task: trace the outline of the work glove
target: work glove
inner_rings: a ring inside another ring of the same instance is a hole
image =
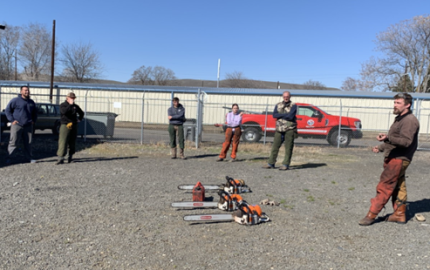
[[[71,130],[73,126],[73,123],[71,123],[73,122],[69,123],[66,125],[69,130]]]

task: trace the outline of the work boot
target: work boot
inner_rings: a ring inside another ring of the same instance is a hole
[[[177,155],[177,148],[171,148],[171,159],[176,159]]]
[[[187,159],[184,155],[184,150],[182,147],[180,150],[180,157],[182,160],[186,160]]]
[[[57,162],[54,164],[57,165],[64,164],[64,159],[63,158],[59,158]]]
[[[73,161],[73,155],[69,155],[68,158],[68,163],[72,163]]]
[[[364,226],[368,226],[374,223],[375,220],[377,216],[378,215],[369,211],[367,215],[365,216],[367,217],[365,217],[359,221],[359,225]]]
[[[268,169],[275,169],[275,168],[274,164],[268,164],[270,163],[267,164],[261,168]]]
[[[279,170],[289,170],[289,166],[287,165],[283,165],[279,167]]]
[[[406,206],[404,203],[396,205],[398,206],[394,213],[389,216],[386,220],[386,221],[391,222],[395,222],[405,224],[406,222]]]

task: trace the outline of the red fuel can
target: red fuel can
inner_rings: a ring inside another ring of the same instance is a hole
[[[193,202],[194,201],[204,201],[205,197],[205,189],[201,182],[197,182],[197,183],[194,187],[192,191]]]

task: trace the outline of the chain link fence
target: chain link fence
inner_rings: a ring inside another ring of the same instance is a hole
[[[154,94],[146,92],[125,92],[113,96],[106,91],[98,90],[66,89],[56,89],[52,105],[45,89],[31,88],[31,97],[39,106],[39,119],[34,136],[51,134],[55,136],[59,118],[58,104],[64,101],[67,93],[72,90],[77,96],[76,102],[87,115],[79,125],[79,136],[82,140],[95,139],[105,141],[147,144],[148,143],[168,143],[169,139],[167,130],[168,124],[167,111],[174,96],[178,96],[186,110],[185,137],[197,148],[201,142],[222,143],[224,139],[223,125],[225,121],[225,115],[231,110],[232,102],[208,102],[208,95],[199,89],[192,93],[177,93],[171,92]],[[345,105],[345,99],[332,99],[329,103],[324,99],[313,99],[312,105],[306,102],[309,98],[292,95],[292,100],[297,103],[298,137],[295,141],[296,145],[311,145],[321,147],[370,147],[378,144],[376,137],[379,132],[387,133],[394,119],[392,99],[383,106],[369,106]],[[277,120],[271,116],[276,103],[266,97],[261,97],[259,102],[236,102],[243,113],[242,128],[242,142],[267,144],[272,142]],[[421,125],[419,140],[419,148],[425,150],[430,149],[429,127],[430,123],[430,109],[419,100],[414,103],[414,113],[420,121]],[[18,95],[19,87],[6,88],[2,87],[0,91],[0,109],[3,111],[10,100]],[[8,139],[7,120],[2,116],[1,123],[1,141],[5,143]]]

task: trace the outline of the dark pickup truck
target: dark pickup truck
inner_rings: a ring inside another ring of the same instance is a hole
[[[61,125],[60,120],[60,110],[59,105],[48,103],[36,103],[38,115],[38,119],[34,127],[35,130],[43,130],[48,129],[52,130],[53,134],[59,134],[59,129]],[[10,130],[10,126],[7,125],[8,121],[4,110],[1,114],[1,132],[6,130]]]

